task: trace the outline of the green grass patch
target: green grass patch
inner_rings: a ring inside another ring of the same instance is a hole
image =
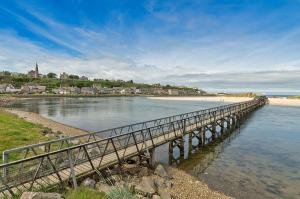
[[[288,96],[289,99],[300,99],[300,96]]]
[[[107,198],[110,199],[137,199],[137,197],[128,189],[130,188],[124,187],[117,187],[113,188],[107,195]]]
[[[70,191],[65,194],[65,199],[105,199],[108,197],[104,196],[107,194],[88,188],[84,187],[80,187],[76,189]]]
[[[41,131],[44,129],[39,125],[28,122],[21,118],[13,114],[0,110],[0,141],[1,139],[0,146],[0,153],[1,163],[2,161],[2,152],[5,150],[14,148],[28,145],[37,143],[41,141],[45,141],[51,139],[42,135]],[[10,160],[14,160],[18,158],[16,154],[15,156],[10,156]]]

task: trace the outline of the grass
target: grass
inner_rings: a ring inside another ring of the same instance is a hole
[[[107,195],[107,198],[110,199],[137,199],[137,197],[126,187],[117,187],[113,188]]]
[[[79,188],[70,191],[65,194],[65,199],[107,199],[106,194],[89,188],[83,187],[77,187]]]
[[[290,96],[287,98],[292,99],[300,99],[300,96]]]
[[[243,93],[229,94],[225,94],[226,97],[254,97],[258,96],[254,93],[251,92],[247,93]]]
[[[46,137],[41,134],[42,129],[44,128],[39,125],[38,125],[28,122],[23,119],[16,116],[10,113],[5,112],[5,111],[0,109],[0,141],[1,139],[0,146],[0,157],[2,160],[2,152],[5,150],[9,149],[23,146],[40,142],[41,141],[45,141],[50,139]],[[10,156],[10,160],[14,160],[18,158],[16,154],[15,156],[11,157]]]

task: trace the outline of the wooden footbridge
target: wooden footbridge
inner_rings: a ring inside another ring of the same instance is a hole
[[[75,188],[77,185],[77,179],[83,176],[100,171],[116,164],[121,164],[128,159],[137,156],[151,155],[156,147],[163,144],[170,143],[176,146],[183,152],[183,136],[188,134],[192,137],[197,139],[200,146],[204,145],[208,139],[213,140],[218,136],[228,132],[227,129],[235,128],[244,116],[267,102],[267,98],[262,96],[249,101],[216,107],[149,121],[79,136],[65,138],[14,149],[8,150],[3,152],[3,163],[0,167],[0,197],[9,197],[30,190],[39,190],[51,186],[59,186],[63,187],[71,182]]]

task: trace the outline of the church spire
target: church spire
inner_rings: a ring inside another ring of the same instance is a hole
[[[36,61],[35,71],[35,75],[34,73],[35,78],[38,78],[39,76],[39,71],[37,62]]]

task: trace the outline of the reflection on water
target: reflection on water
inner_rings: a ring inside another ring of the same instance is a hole
[[[238,198],[300,198],[300,134],[299,130],[300,112],[300,108],[284,107],[267,106],[258,110],[241,126],[240,130],[235,131],[232,135],[220,143],[217,143],[196,152],[190,155],[188,160],[181,160],[178,167],[189,172],[205,182],[214,189],[221,191]]]
[[[17,102],[13,107],[32,112],[38,113],[46,117],[56,121],[90,131],[97,131],[129,124],[135,123],[186,112],[194,111],[206,108],[217,106],[225,102],[200,102],[194,101],[190,102],[182,101],[171,101],[173,102],[158,100],[153,100],[143,97],[100,97],[96,98],[57,98],[35,99],[26,100]]]
[[[265,106],[253,113],[249,119],[236,131],[223,141],[202,149],[190,148],[193,150],[185,150],[184,157],[179,157],[179,151],[174,150],[175,162],[172,158],[172,163],[196,176],[207,183],[212,188],[221,191],[238,198],[260,199],[265,198],[300,198],[300,134],[299,129],[300,107]],[[32,111],[54,120],[88,130],[95,131],[175,114],[197,110],[220,105],[218,102],[174,101],[153,100],[141,97],[115,97],[113,98],[71,98],[37,99],[22,101],[14,106],[23,110]],[[170,163],[167,144],[156,149],[156,159],[165,163]],[[186,148],[191,147],[188,142],[184,142]],[[197,140],[193,140],[193,144],[196,145]]]

